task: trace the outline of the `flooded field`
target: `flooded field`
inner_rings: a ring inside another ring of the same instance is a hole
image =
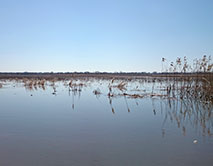
[[[103,79],[90,78],[86,79],[58,80],[5,79],[0,81],[0,165],[7,166],[107,166],[138,166],[142,165],[149,166],[177,166],[213,166],[213,107],[211,101],[211,96],[207,97],[203,94],[199,88],[199,84],[196,84],[196,90],[190,90],[190,97],[187,93],[192,84],[186,86],[183,81],[177,81],[173,84],[173,80],[161,81],[154,79]]]

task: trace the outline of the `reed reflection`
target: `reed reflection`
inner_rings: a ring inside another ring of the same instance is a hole
[[[85,90],[96,89],[91,92],[98,99],[102,96],[107,98],[112,114],[116,113],[114,100],[121,99],[119,104],[125,106],[128,113],[135,111],[129,103],[135,102],[138,107],[139,105],[139,101],[150,98],[153,115],[157,116],[159,111],[164,117],[162,124],[162,136],[164,137],[166,133],[166,127],[167,123],[176,123],[177,127],[181,129],[183,135],[187,135],[188,126],[191,126],[204,136],[212,136],[213,124],[213,119],[212,114],[213,110],[212,101],[212,94],[209,93],[209,88],[213,85],[204,79],[199,80],[195,79],[174,77],[166,78],[168,77],[156,78],[148,77],[150,78],[130,79],[115,79],[115,78],[107,80],[99,79],[80,79],[58,80],[57,78],[45,79],[26,78],[22,79],[8,80],[9,81],[14,81],[15,84],[20,84],[24,86],[26,90],[32,91],[36,91],[40,89],[44,91],[50,87],[52,94],[56,96],[64,87],[68,90],[68,95],[72,97],[71,102],[73,111],[75,107],[76,96],[80,99],[83,88],[88,88]],[[3,83],[0,83],[0,88],[3,88]],[[8,82],[6,81],[4,85]]]
[[[71,80],[68,85],[68,89],[69,95],[69,97],[71,92],[72,96],[72,108],[74,111],[75,105],[75,96],[78,96],[79,100],[81,95],[81,94],[83,86],[84,87],[86,87],[86,84],[85,83],[81,83],[80,81],[80,83],[76,82],[73,81],[75,80]]]
[[[195,100],[187,99],[182,100],[184,99],[171,100],[169,97],[168,99],[164,101],[164,105],[165,106],[161,107],[161,111],[164,115],[164,121],[163,119],[162,129],[166,128],[166,123],[169,122],[173,123],[174,122],[176,123],[177,127],[181,129],[184,136],[187,134],[187,130],[186,125],[187,127],[190,123],[190,126],[195,129],[204,136],[212,136],[213,134],[212,132],[213,128],[213,119],[212,115],[213,109],[213,105],[210,103],[206,104],[206,103]],[[164,131],[164,136],[165,134],[165,130]]]

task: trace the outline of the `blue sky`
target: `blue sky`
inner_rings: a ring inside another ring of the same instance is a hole
[[[186,56],[190,59],[199,58],[205,55],[213,55],[213,0],[56,0],[0,0],[0,72],[23,71],[106,71],[110,72],[119,71],[161,71],[161,58],[164,57],[171,61],[177,58]]]

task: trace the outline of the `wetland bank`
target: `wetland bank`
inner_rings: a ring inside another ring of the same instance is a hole
[[[38,0],[34,1],[26,0],[0,0],[0,7],[0,150],[0,166],[213,166],[213,61],[212,57],[213,53],[213,0],[170,0],[124,0],[79,0]]]
[[[213,76],[212,73],[188,74],[139,74],[85,73],[53,74],[55,73],[38,74],[20,73],[16,74],[2,73],[0,76],[0,101],[1,105],[0,114],[0,128],[1,132],[0,137],[0,165],[20,165],[122,165],[203,165],[208,166],[212,165],[213,148],[213,131],[212,80]]]

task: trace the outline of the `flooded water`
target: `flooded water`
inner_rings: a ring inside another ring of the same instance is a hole
[[[160,96],[156,92],[160,92],[158,85],[155,85],[155,94],[153,91],[153,84],[136,82],[131,82],[119,87],[113,86],[118,84],[114,83],[109,87],[110,81],[104,80],[99,81],[93,80],[83,84],[76,84],[69,88],[69,82],[49,82],[42,86],[26,86],[23,82],[7,81],[3,82],[0,91],[0,165],[5,166],[138,166],[142,165],[149,166],[202,166],[213,166],[213,111],[211,105],[189,99],[178,100],[176,97],[165,97],[162,91]]]

